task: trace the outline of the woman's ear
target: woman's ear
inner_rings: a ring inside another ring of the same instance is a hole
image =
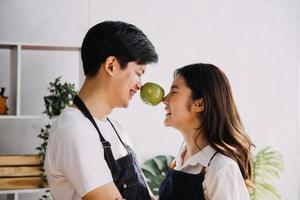
[[[205,107],[203,98],[201,98],[196,100],[195,100],[193,104],[194,111],[197,112],[202,112],[203,111]]]
[[[114,73],[116,69],[116,64],[117,66],[118,62],[116,58],[117,57],[111,56],[110,56],[106,58],[105,62],[103,68],[104,66],[104,71],[107,73],[109,74],[107,75],[114,76]]]

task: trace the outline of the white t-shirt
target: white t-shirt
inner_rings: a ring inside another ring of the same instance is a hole
[[[250,196],[238,165],[235,161],[228,157],[220,153],[216,154],[209,164],[210,160],[216,151],[216,150],[209,145],[208,145],[197,153],[190,157],[182,166],[182,154],[186,149],[186,147],[182,148],[179,155],[175,159],[176,163],[175,170],[181,171],[192,174],[199,174],[204,166],[206,168],[205,178],[203,184],[204,193],[207,200],[250,200]]]
[[[45,168],[52,196],[56,200],[79,200],[87,193],[100,186],[113,181],[109,168],[104,158],[104,152],[98,133],[92,124],[78,109],[74,108],[68,107],[63,112],[54,122],[50,131],[46,154],[45,164]],[[96,122],[104,138],[110,142],[114,158],[117,159],[127,155],[127,152],[117,136],[111,125],[107,120],[103,121],[95,119]],[[132,146],[129,138],[118,122],[111,120],[119,135],[126,144]]]

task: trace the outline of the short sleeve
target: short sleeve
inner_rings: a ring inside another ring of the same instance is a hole
[[[230,164],[226,165],[218,170],[215,174],[210,174],[210,176],[205,177],[206,181],[204,187],[206,191],[205,192],[208,197],[208,199],[213,200],[250,200],[249,193],[244,182],[242,175],[237,164],[235,162],[234,164]]]
[[[91,130],[90,126],[85,127],[73,125],[69,124],[61,128],[56,134],[55,140],[57,144],[55,152],[55,159],[56,168],[59,169],[73,186],[77,192],[81,197],[92,190],[105,184],[113,181],[112,178],[111,173],[104,158],[103,148],[102,147],[97,132]]]

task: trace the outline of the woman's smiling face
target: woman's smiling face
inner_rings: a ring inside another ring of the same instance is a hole
[[[165,106],[166,114],[164,122],[165,126],[180,129],[184,127],[189,125],[192,121],[194,121],[197,116],[193,111],[192,113],[192,107],[193,101],[191,97],[192,97],[192,93],[191,89],[186,86],[185,81],[182,76],[178,75],[176,75],[173,81],[170,91],[165,98],[163,102],[164,102]]]

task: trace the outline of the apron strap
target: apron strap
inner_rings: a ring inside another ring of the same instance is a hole
[[[208,165],[208,167],[215,156],[218,152],[216,151],[210,159]]]
[[[74,103],[78,108],[84,115],[86,117],[87,117],[96,129],[99,135],[101,143],[102,143],[104,151],[104,156],[107,163],[111,171],[112,175],[118,174],[118,169],[111,149],[111,144],[107,141],[105,140],[100,131],[94,119],[88,109],[78,95],[77,94],[74,98]],[[115,131],[116,131],[114,127],[113,127]],[[111,123],[110,120],[109,122]]]
[[[84,115],[86,117],[87,117],[96,129],[99,134],[101,142],[107,142],[108,145],[109,143],[109,142],[105,140],[100,131],[94,119],[88,109],[78,95],[77,94],[74,98],[74,103],[78,108]]]
[[[203,166],[201,171],[200,174],[205,175],[206,171],[206,167]],[[216,151],[210,159],[208,165],[209,166],[212,160],[218,152]]]
[[[120,141],[124,147],[127,151],[127,152],[132,150],[131,149],[126,143],[125,144],[119,135],[115,127],[112,122],[111,122],[109,118],[107,118],[107,119],[113,128]]]

